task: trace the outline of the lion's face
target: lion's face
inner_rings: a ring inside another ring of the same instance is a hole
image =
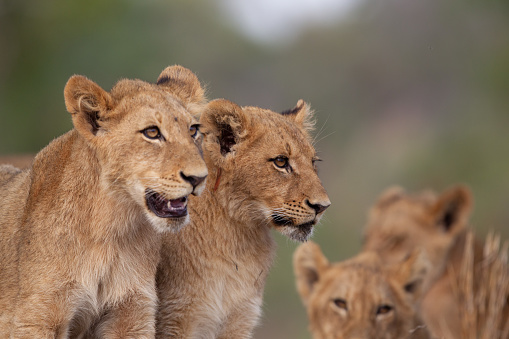
[[[315,339],[362,339],[385,338],[383,339],[419,338],[422,331],[415,309],[417,300],[420,296],[420,284],[428,264],[422,253],[415,253],[404,261],[393,267],[384,267],[375,253],[365,252],[347,261],[330,264],[321,252],[319,247],[313,243],[306,243],[299,247],[294,256],[294,266],[297,279],[297,286],[302,299],[307,308],[311,331]]]
[[[427,277],[425,285],[429,287],[438,276],[442,273],[446,263],[447,254],[455,242],[457,237],[466,227],[471,207],[471,195],[467,189],[459,185],[450,189],[439,196],[430,191],[423,192],[419,194],[412,195],[406,194],[401,188],[392,188],[383,193],[371,211],[367,226],[365,230],[365,241],[363,249],[377,252],[386,263],[392,263],[400,261],[416,248],[423,248],[432,264],[433,269]]]
[[[306,127],[310,112],[302,100],[292,111],[281,114],[255,107],[240,107],[226,100],[217,100],[210,103],[201,120],[205,134],[204,151],[218,171],[215,178],[217,187],[227,186],[229,210],[233,212],[235,218],[254,221],[260,225],[269,224],[290,238],[300,241],[306,240],[330,203],[327,195],[317,175],[315,162],[319,160],[311,143]]]
[[[198,122],[192,115],[200,106],[203,96],[200,85],[194,74],[182,67],[174,66],[164,70],[156,85],[137,80],[120,80],[109,94],[94,83],[84,77],[76,76],[70,79],[66,87],[65,93],[68,110],[72,113],[75,127],[96,151],[100,160],[102,184],[112,194],[112,198],[131,202],[143,211],[146,217],[158,231],[178,230],[190,220],[187,211],[187,199],[190,194],[199,194],[204,187],[207,171],[201,152],[201,135]],[[172,87],[175,83],[179,83],[179,88]]]

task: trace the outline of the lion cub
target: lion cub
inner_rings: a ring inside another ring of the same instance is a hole
[[[469,218],[473,202],[470,190],[463,186],[457,185],[438,195],[430,190],[415,194],[409,194],[399,187],[390,188],[383,193],[371,211],[365,232],[365,243],[362,250],[376,251],[386,263],[393,263],[408,255],[415,247],[423,247],[432,264],[432,268],[425,279],[424,286],[425,293],[420,311],[424,320],[434,335],[441,338],[462,338],[459,302],[454,284],[458,282],[465,250]],[[482,243],[474,239],[473,248],[474,271],[478,273],[482,258]],[[477,281],[473,287],[477,287],[479,280],[485,278],[476,274]],[[507,313],[502,326],[507,322]],[[509,306],[506,301],[506,311]]]
[[[191,198],[190,213],[193,222],[177,234],[166,234],[163,239],[162,259],[157,274],[157,283],[160,305],[157,317],[157,335],[162,338],[250,338],[260,315],[264,285],[275,253],[275,244],[271,234],[273,228],[293,239],[300,241],[306,240],[330,203],[329,199],[316,173],[315,163],[318,159],[308,133],[311,116],[308,106],[301,100],[294,109],[281,114],[255,107],[240,107],[226,100],[216,100],[209,103],[200,119],[204,137],[203,148],[205,161],[212,175],[202,196],[198,199]]]
[[[423,279],[430,264],[421,251],[416,251],[401,262],[391,267],[384,267],[378,255],[373,252],[364,252],[351,259],[337,263],[329,263],[316,243],[309,242],[299,246],[294,254],[294,268],[298,291],[306,307],[310,323],[310,329],[315,339],[369,339],[378,338],[383,339],[430,338],[416,311],[416,305],[420,299]]]
[[[163,70],[156,85],[138,80],[120,80],[109,93],[84,76],[72,76],[64,88],[65,104],[72,117],[74,129],[55,140],[37,154],[30,169],[21,171],[7,165],[0,167],[0,249],[0,336],[19,338],[57,338],[78,337],[93,327],[92,337],[111,338],[154,338],[156,305],[155,274],[160,248],[160,233],[178,230],[190,220],[187,211],[188,195],[202,191],[207,170],[201,155],[199,126],[190,113],[196,114],[203,104],[203,91],[195,75],[183,67],[173,66]]]

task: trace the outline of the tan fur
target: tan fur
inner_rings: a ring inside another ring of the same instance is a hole
[[[105,338],[154,338],[157,297],[155,289],[155,270],[159,259],[160,233],[178,229],[188,222],[188,216],[158,217],[149,209],[147,201],[156,191],[162,201],[184,197],[203,188],[203,183],[197,187],[183,177],[205,177],[207,171],[198,147],[200,139],[191,136],[190,126],[196,123],[192,115],[203,100],[203,93],[197,92],[198,79],[188,70],[177,65],[164,70],[160,77],[169,79],[157,85],[137,80],[120,80],[109,93],[83,76],[71,76],[64,90],[66,107],[71,114],[75,128],[52,142],[36,155],[32,168],[21,171],[11,166],[0,167],[0,280],[0,338],[58,338],[77,337],[94,324],[89,336]],[[156,125],[165,139],[151,140],[142,131]],[[167,83],[179,82],[180,90],[176,93]],[[198,96],[189,96],[190,91]]]
[[[433,268],[429,273],[425,282],[425,294],[421,308],[422,317],[436,337],[455,338],[461,337],[461,326],[459,304],[454,291],[453,285],[457,283],[465,249],[465,240],[467,232],[467,226],[473,200],[470,191],[464,186],[455,186],[438,196],[434,193],[429,191],[414,195],[406,194],[401,188],[391,188],[384,193],[372,209],[366,230],[366,237],[363,250],[376,251],[386,263],[392,263],[401,259],[417,247],[423,247],[430,259]],[[482,256],[482,245],[477,239],[474,243],[474,267],[479,267]],[[484,277],[474,276],[478,281]]]
[[[273,227],[293,239],[301,241],[309,237],[313,227],[319,220],[324,210],[330,203],[327,195],[319,180],[313,163],[316,155],[307,130],[311,116],[308,106],[301,100],[293,110],[281,114],[254,107],[240,107],[226,100],[215,100],[209,104],[200,119],[204,136],[204,158],[211,174],[204,192],[199,199],[192,198],[190,212],[192,219],[190,225],[177,234],[166,235],[163,240],[162,258],[157,276],[160,304],[157,321],[157,336],[161,338],[250,338],[260,315],[264,285],[275,253],[275,245],[270,232]],[[278,156],[288,157],[291,168],[277,168]]]
[[[378,339],[429,338],[429,334],[416,312],[416,306],[421,296],[422,282],[430,264],[422,252],[416,251],[401,262],[391,267],[384,267],[377,254],[373,252],[364,252],[353,258],[339,263],[329,263],[316,244],[309,242],[299,246],[294,255],[294,268],[298,291],[307,310],[311,331],[315,339]]]

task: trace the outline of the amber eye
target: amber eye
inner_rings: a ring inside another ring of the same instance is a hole
[[[382,305],[378,307],[376,315],[381,315],[389,313],[391,310],[392,312],[393,307],[389,305]]]
[[[336,306],[341,309],[346,310],[348,310],[347,306],[347,302],[343,299],[337,298],[332,300],[335,305]]]
[[[159,139],[161,138],[161,134],[158,128],[158,127],[153,126],[147,128],[142,131],[143,135],[148,138],[151,139],[156,140],[154,139]]]
[[[198,134],[199,130],[199,125],[197,124],[193,124],[195,125],[191,125],[189,129],[189,132],[192,138],[196,138]]]
[[[273,160],[274,164],[279,168],[286,168],[288,165],[288,158],[287,158],[283,156],[279,156]]]

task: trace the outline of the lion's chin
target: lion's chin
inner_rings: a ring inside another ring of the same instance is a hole
[[[312,221],[296,225],[287,223],[283,225],[275,223],[275,228],[282,234],[295,241],[304,242],[308,240],[312,235],[316,222],[314,220]]]
[[[163,218],[158,217],[151,211],[146,211],[147,218],[152,225],[156,230],[157,232],[162,233],[171,232],[175,233],[180,231],[183,228],[189,223],[190,219],[189,215],[187,213],[183,216],[179,217]]]

